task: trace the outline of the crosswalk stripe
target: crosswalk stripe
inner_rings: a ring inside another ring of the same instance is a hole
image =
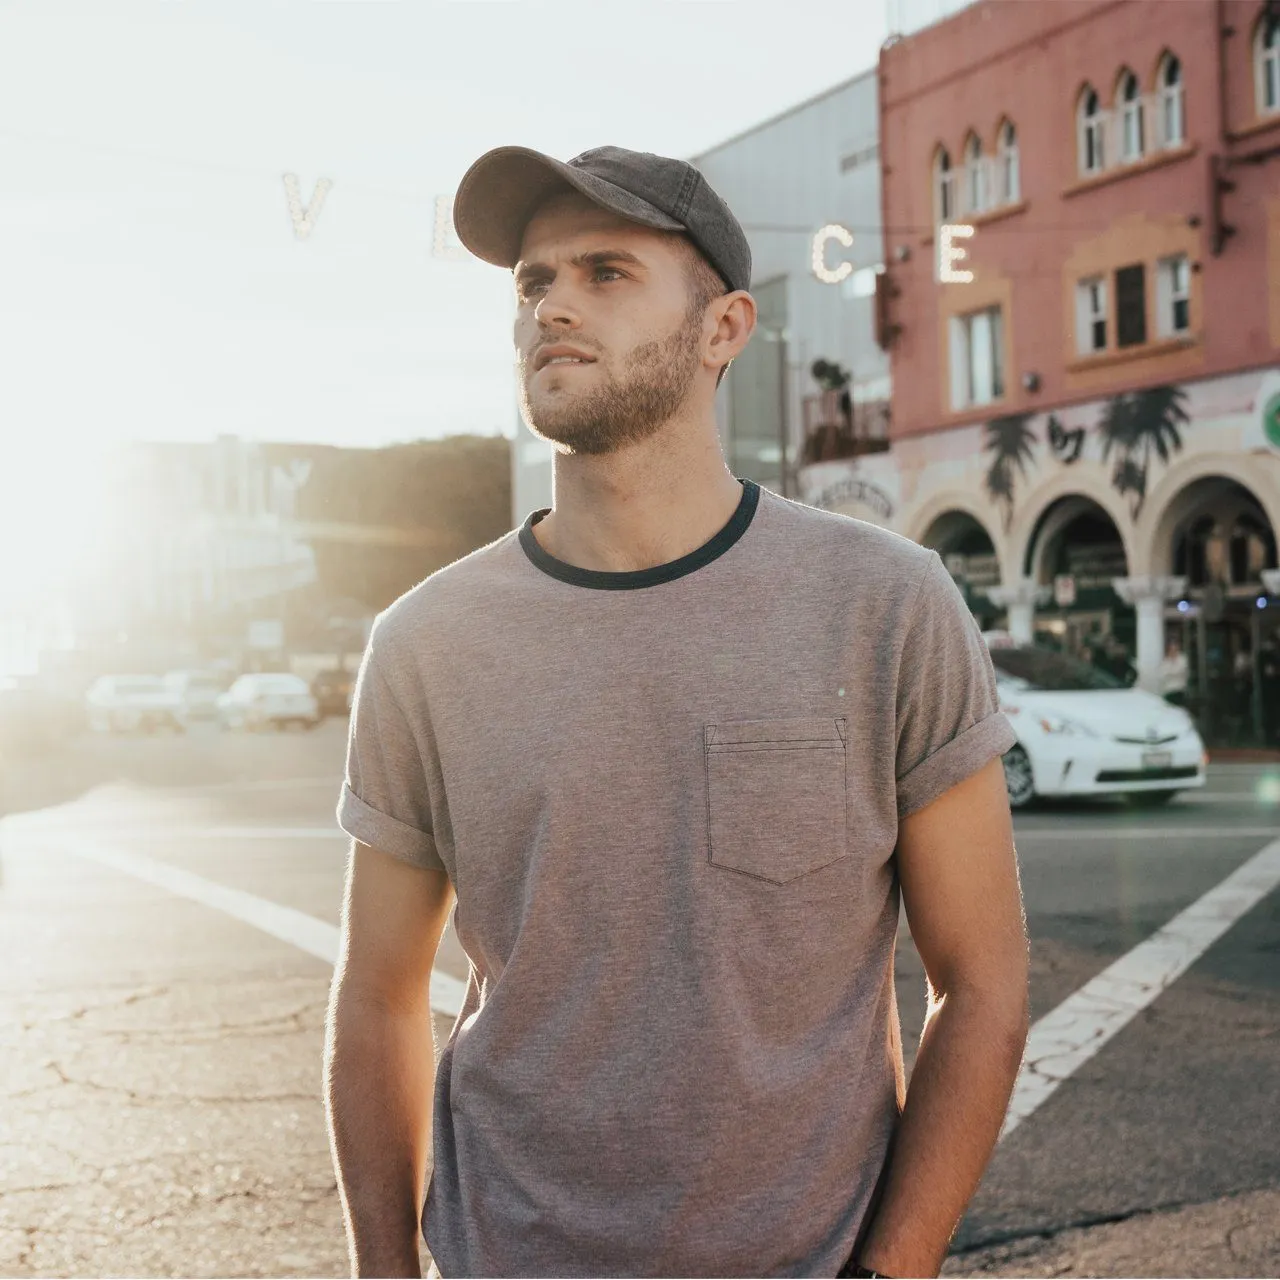
[[[66,840],[42,837],[39,843],[53,849],[90,860],[228,915],[334,966],[338,959],[339,928],[305,913],[237,889],[230,888],[157,859],[96,841]],[[434,1012],[456,1017],[465,996],[466,983],[438,969],[433,969],[430,981],[430,1005]]]
[[[1058,1087],[1169,987],[1238,920],[1280,885],[1280,839],[1272,841],[1218,884],[1034,1024],[1001,1135],[1005,1137],[1044,1103]]]

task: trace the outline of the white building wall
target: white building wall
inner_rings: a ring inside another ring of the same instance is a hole
[[[794,466],[803,435],[802,399],[819,391],[808,370],[818,358],[838,363],[853,374],[855,394],[879,390],[876,398],[887,397],[888,359],[874,342],[871,270],[882,260],[876,77],[871,70],[693,159],[742,222],[753,252],[753,289],[785,296],[786,387],[788,460]],[[734,429],[740,416],[757,425],[782,413],[775,383],[766,390],[758,378],[751,380],[750,394],[767,396],[770,403],[747,416],[734,410],[749,381],[729,370],[724,418],[731,461],[740,473],[779,489],[781,476],[771,432],[752,450]],[[843,283],[824,283],[812,272],[815,233],[833,223],[852,233],[853,241],[847,249],[834,239],[825,245],[824,260],[829,269],[852,268]],[[752,342],[765,344],[772,335],[762,331]],[[767,291],[770,282],[786,282]]]

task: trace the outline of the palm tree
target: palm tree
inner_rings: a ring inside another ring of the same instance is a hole
[[[1166,465],[1173,453],[1182,449],[1181,428],[1189,424],[1190,418],[1185,407],[1186,391],[1178,386],[1161,386],[1127,394],[1116,395],[1107,403],[1097,428],[1102,440],[1103,459],[1107,461],[1113,448],[1119,453],[1111,480],[1119,493],[1135,495],[1130,514],[1136,521],[1143,507],[1153,451]]]
[[[1028,425],[1029,414],[1010,414],[991,420],[986,424],[987,438],[985,448],[993,457],[986,479],[986,489],[992,500],[1002,504],[1004,528],[1007,533],[1011,523],[1014,497],[1014,465],[1025,477],[1029,464],[1034,461],[1033,447],[1038,438]]]

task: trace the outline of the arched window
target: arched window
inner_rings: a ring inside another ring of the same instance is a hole
[[[934,159],[934,190],[936,219],[938,223],[946,223],[952,220],[956,213],[956,203],[954,185],[954,173],[952,169],[949,154],[944,147],[938,147]]]
[[[966,214],[980,214],[988,208],[989,202],[988,193],[987,170],[980,140],[976,134],[971,134],[965,145],[965,180]]]
[[[1020,169],[1017,137],[1014,124],[1006,119],[1001,126],[998,141],[999,183],[1000,187],[999,196],[1000,201],[1007,204],[1017,203],[1020,199]]]
[[[1183,89],[1180,60],[1172,54],[1166,54],[1160,64],[1157,76],[1159,109],[1158,124],[1161,136],[1159,140],[1160,145],[1167,148],[1179,146],[1185,141],[1183,102]]]
[[[1080,173],[1087,175],[1100,172],[1105,167],[1104,140],[1104,118],[1097,92],[1087,85],[1080,97],[1078,108],[1078,148]]]
[[[1132,71],[1125,70],[1118,81],[1117,94],[1120,122],[1120,159],[1127,163],[1141,159],[1144,153],[1143,106],[1139,81]]]
[[[1271,114],[1280,111],[1280,16],[1270,15],[1259,24],[1255,46],[1256,87],[1259,114]]]

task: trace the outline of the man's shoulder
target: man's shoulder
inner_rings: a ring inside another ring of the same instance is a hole
[[[936,553],[904,535],[863,519],[814,507],[771,493],[769,501],[776,527],[785,541],[808,545],[826,552],[837,552],[850,564],[874,565],[879,570],[900,575],[905,585],[915,585],[927,571]]]
[[[466,616],[501,592],[513,565],[512,551],[518,552],[518,530],[511,530],[494,541],[439,569],[402,595],[378,615],[374,623],[371,644],[381,649],[395,650],[405,646],[416,647],[445,620]]]

